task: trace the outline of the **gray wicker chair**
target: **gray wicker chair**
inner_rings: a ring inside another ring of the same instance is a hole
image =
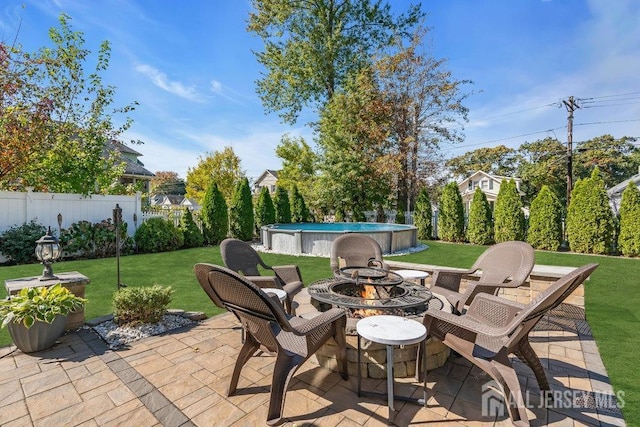
[[[503,287],[519,287],[526,281],[535,263],[535,255],[534,250],[529,244],[519,241],[510,241],[497,244],[490,247],[479,257],[471,268],[467,270],[456,270],[438,269],[433,272],[431,284],[431,290],[446,297],[452,305],[455,312],[459,313],[463,311],[465,305],[471,303],[475,295],[481,292],[497,295],[498,290]],[[469,281],[466,289],[462,294],[460,290],[460,284],[463,277],[478,272],[482,273],[478,281]]]
[[[236,391],[242,367],[262,346],[277,356],[272,378],[267,424],[275,426],[284,422],[282,417],[288,385],[296,370],[329,339],[333,338],[337,344],[337,364],[343,379],[348,380],[347,368],[345,331],[346,321],[345,313],[342,309],[334,308],[311,319],[305,319],[285,313],[276,295],[266,293],[254,284],[236,273],[224,267],[201,263],[196,265],[194,269],[199,282],[214,304],[231,312],[239,319],[246,333],[246,339],[239,353],[229,385],[228,395],[233,395]]]
[[[333,272],[341,268],[348,267],[360,267],[373,266],[389,270],[389,266],[383,261],[381,246],[372,238],[363,234],[353,233],[349,233],[340,236],[333,241],[330,254],[330,265]]]
[[[511,420],[516,425],[529,425],[518,378],[509,358],[509,354],[514,354],[531,368],[534,373],[543,396],[548,397],[550,388],[542,364],[529,342],[528,335],[542,317],[565,300],[597,268],[598,264],[588,264],[569,273],[551,285],[527,305],[520,304],[497,296],[481,293],[474,298],[465,314],[457,315],[436,310],[426,312],[424,322],[429,335],[440,339],[449,347],[490,375],[500,386],[504,395]]]
[[[287,298],[284,302],[288,313],[295,314],[295,309],[292,301],[294,296],[304,287],[299,268],[295,265],[271,266],[264,263],[257,252],[246,242],[236,239],[229,238],[222,241],[220,245],[221,255],[225,266],[237,273],[240,273],[253,283],[262,288],[277,288],[285,290],[287,294]],[[262,276],[258,267],[259,266],[266,270],[270,270],[274,272],[274,276]]]

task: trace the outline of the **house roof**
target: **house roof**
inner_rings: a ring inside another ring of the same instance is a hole
[[[257,184],[263,180],[267,175],[271,175],[275,178],[277,179],[278,177],[278,171],[274,170],[267,169],[256,179],[255,184]]]
[[[120,157],[123,162],[125,162],[125,170],[123,175],[128,176],[143,177],[147,177],[151,178],[156,176],[154,173],[145,168],[143,163],[138,160],[138,157],[143,155],[142,154],[131,148],[117,141],[111,140],[107,149],[116,150],[121,154]]]
[[[633,176],[628,179],[623,181],[607,190],[607,192],[610,197],[612,196],[621,194],[626,188],[629,183],[632,182],[640,186],[640,173]]]

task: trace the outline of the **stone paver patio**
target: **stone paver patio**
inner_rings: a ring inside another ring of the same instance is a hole
[[[262,355],[252,358],[243,370],[237,396],[225,397],[228,383],[240,345],[240,326],[231,314],[221,314],[195,325],[132,343],[129,348],[114,352],[89,328],[65,334],[53,349],[31,355],[23,354],[13,346],[0,348],[0,426],[120,426],[245,426],[265,424],[273,357]],[[531,338],[532,344],[546,369],[552,388],[558,395],[585,398],[572,401],[573,408],[538,408],[539,392],[533,373],[520,362],[516,364],[522,386],[533,408],[528,411],[532,426],[626,425],[619,410],[593,406],[613,394],[607,374],[586,321],[552,316],[540,323]],[[356,397],[356,376],[344,381],[335,373],[318,365],[313,356],[297,372],[288,391],[284,414],[287,426],[386,426],[387,408],[384,399]],[[491,379],[460,357],[452,355],[444,366],[428,373],[428,408],[397,401],[396,424],[408,426],[511,426],[507,416],[483,417],[481,409],[483,386]],[[400,384],[395,392],[405,394],[420,393],[418,382],[410,378],[397,380]],[[385,380],[366,379],[362,385],[367,389],[385,390]]]

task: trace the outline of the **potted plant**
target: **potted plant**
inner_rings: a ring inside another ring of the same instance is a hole
[[[51,347],[64,331],[67,315],[82,307],[87,300],[76,296],[67,289],[58,283],[52,286],[46,286],[21,289],[19,293],[0,301],[0,313],[1,327],[7,326],[10,334],[16,346],[25,353],[40,351]]]

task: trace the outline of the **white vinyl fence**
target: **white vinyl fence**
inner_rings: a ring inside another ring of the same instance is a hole
[[[60,228],[66,228],[79,221],[84,220],[96,223],[109,218],[113,218],[113,211],[117,203],[122,210],[122,221],[127,223],[127,230],[129,235],[133,236],[142,218],[140,192],[133,196],[92,195],[84,196],[77,194],[26,192],[14,192],[0,191],[0,234],[13,226],[19,226],[32,220],[46,227],[50,227],[57,236]],[[58,224],[59,215],[62,220],[61,224]]]

